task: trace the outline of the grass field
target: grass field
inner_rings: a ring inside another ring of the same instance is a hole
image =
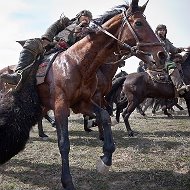
[[[96,172],[96,162],[102,151],[102,142],[98,140],[98,132],[95,127],[93,132],[89,133],[84,132],[83,127],[83,121],[81,115],[71,115],[69,124],[71,148],[70,153],[70,166],[73,180],[77,190],[190,190],[190,119],[185,115],[174,116],[174,118],[168,118],[160,114],[156,116],[150,116],[146,119],[135,112],[130,119],[131,128],[135,131],[135,137],[131,138],[127,137],[126,129],[123,122],[112,127],[113,131],[113,135],[116,145],[116,150],[113,156],[113,164],[111,170],[107,175],[104,176]],[[44,121],[44,128],[49,138],[47,141],[39,140],[36,126],[31,133],[31,137],[26,146],[25,150],[13,158],[6,164],[0,167],[0,190],[61,190],[62,188],[60,181],[61,164],[59,151],[57,145],[56,132],[51,128],[50,124]]]

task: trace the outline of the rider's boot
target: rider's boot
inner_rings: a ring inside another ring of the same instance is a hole
[[[180,95],[182,95],[187,91],[189,90],[187,85],[185,85],[182,79],[178,69],[177,68],[173,68],[169,70],[169,74],[172,81],[177,91]]]
[[[42,53],[44,51],[40,40],[38,39],[31,39],[26,41],[23,47],[23,50],[21,51],[18,64],[15,70],[15,73],[11,74],[7,73],[0,76],[1,81],[7,83],[15,85],[20,81],[22,76],[22,72],[24,72],[25,68],[31,64],[33,62],[34,62],[38,54]]]
[[[22,74],[24,68],[29,65],[34,61],[34,56],[31,52],[26,49],[23,49],[20,54],[19,62],[15,70],[15,72],[11,74],[7,73],[1,75],[1,81],[3,81],[3,82],[15,85],[19,82],[21,78],[21,74]]]

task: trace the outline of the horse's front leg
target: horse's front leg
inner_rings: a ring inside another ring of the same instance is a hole
[[[68,125],[69,109],[67,105],[64,101],[64,100],[61,95],[61,97],[56,99],[55,108],[54,112],[55,116],[56,125],[58,141],[59,150],[61,155],[62,163],[62,169],[61,180],[63,187],[67,190],[75,190],[70,172],[69,163],[69,159],[70,143],[69,138]]]
[[[90,117],[86,115],[83,115],[84,129],[84,131],[89,132],[93,131],[89,128],[88,124],[89,124]]]
[[[111,126],[111,120],[110,116],[107,111],[98,106],[97,104],[93,103],[93,110],[96,115],[96,121],[97,123],[102,125],[103,129],[104,142],[103,149],[103,153],[104,155],[99,158],[101,158],[99,162],[97,164],[97,170],[101,173],[103,173],[108,172],[109,168],[112,164],[112,154],[115,150],[115,146],[112,135]]]
[[[131,114],[135,109],[142,101],[141,102],[137,99],[139,98],[136,98],[132,95],[128,97],[131,97],[129,98],[128,99],[128,104],[126,108],[126,110],[125,108],[122,114],[123,118],[128,134],[129,137],[133,137],[134,135],[134,133],[130,126],[129,122],[129,118]]]

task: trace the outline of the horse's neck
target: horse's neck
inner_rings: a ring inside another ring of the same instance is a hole
[[[87,78],[91,77],[92,74],[97,72],[98,68],[102,65],[107,62],[108,59],[110,59],[110,55],[113,55],[117,47],[117,41],[109,36],[102,32],[97,33],[99,34],[91,34],[91,36],[87,36],[77,43],[76,46],[73,46],[75,49],[78,45],[77,49],[81,51],[77,52],[74,48],[74,53],[79,55],[77,56],[76,54],[77,59],[77,64],[81,69],[81,73],[83,73],[83,76]],[[115,22],[116,23],[111,25],[111,21],[106,24],[109,26],[111,26],[111,28],[108,27],[107,30],[111,33],[116,36],[118,32],[119,27],[121,24],[121,20],[119,20]],[[78,61],[78,58],[80,58],[80,61]]]

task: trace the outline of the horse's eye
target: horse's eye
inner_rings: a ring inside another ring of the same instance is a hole
[[[136,20],[135,25],[138,27],[142,26],[142,22],[141,21],[137,21]]]

